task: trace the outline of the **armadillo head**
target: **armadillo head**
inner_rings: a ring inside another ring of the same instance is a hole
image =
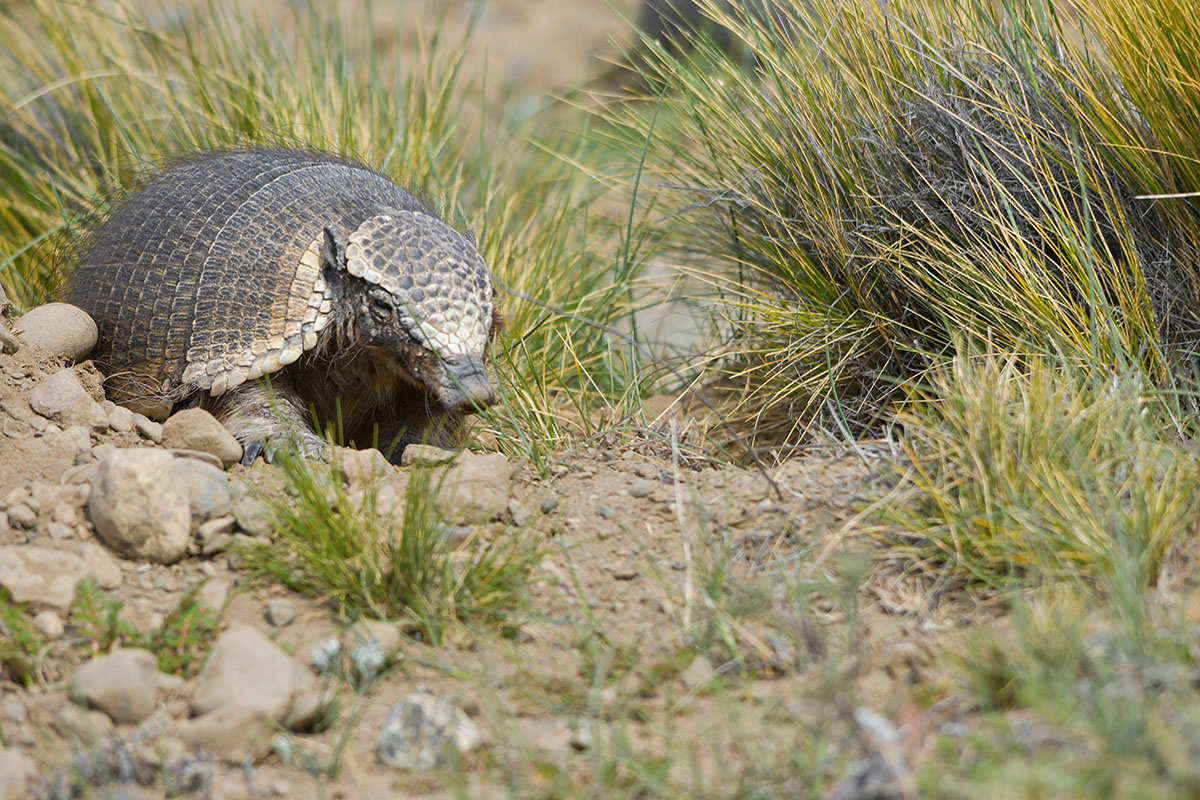
[[[471,241],[431,215],[410,211],[391,211],[369,218],[343,240],[337,233],[327,228],[323,261],[342,276],[344,313],[358,343],[389,364],[405,378],[428,391],[448,410],[463,413],[494,402],[496,395],[485,367],[486,350],[494,331],[494,300],[489,271]]]

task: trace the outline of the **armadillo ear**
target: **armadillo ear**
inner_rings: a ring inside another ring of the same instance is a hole
[[[324,227],[324,242],[321,253],[324,265],[345,271],[346,267],[346,244],[341,234],[329,227]]]

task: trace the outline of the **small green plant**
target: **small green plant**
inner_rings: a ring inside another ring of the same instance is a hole
[[[215,640],[218,628],[219,614],[203,605],[196,597],[203,584],[198,584],[184,595],[166,616],[162,625],[155,630],[143,634],[136,631],[131,624],[119,616],[124,605],[122,601],[106,596],[89,577],[80,582],[72,614],[79,634],[93,654],[105,654],[119,647],[143,648],[154,653],[160,671],[191,678],[199,668]]]
[[[271,543],[251,544],[240,551],[250,569],[311,597],[328,601],[352,618],[407,619],[419,626],[430,641],[439,642],[445,626],[455,619],[500,624],[519,605],[524,585],[541,552],[527,537],[514,533],[485,540],[477,531],[458,546],[449,539],[436,502],[438,483],[433,471],[419,467],[411,469],[401,508],[380,508],[380,484],[367,489],[359,502],[348,493],[337,466],[300,459],[286,452],[279,458],[286,489],[284,496],[264,498],[276,515],[276,537]]]
[[[162,625],[156,630],[145,635],[138,640],[138,645],[155,653],[160,671],[187,678],[194,675],[202,665],[218,634],[219,613],[200,602],[197,595],[204,583],[199,583],[184,595],[166,616]]]
[[[13,603],[7,590],[0,588],[0,672],[10,680],[30,687],[38,680],[37,661],[45,643],[23,604]]]

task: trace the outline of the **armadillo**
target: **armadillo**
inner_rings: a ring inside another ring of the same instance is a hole
[[[496,400],[485,354],[499,324],[490,274],[472,239],[451,228],[412,194],[363,165],[324,154],[286,149],[252,149],[188,156],[132,194],[90,234],[69,283],[69,300],[92,314],[100,331],[94,360],[107,377],[106,390],[113,401],[158,418],[184,406],[210,409],[243,444],[247,461],[287,443],[309,457],[324,451],[322,431],[335,425],[347,441],[390,449],[393,460],[406,443],[426,441],[444,445],[454,440],[465,414]]]

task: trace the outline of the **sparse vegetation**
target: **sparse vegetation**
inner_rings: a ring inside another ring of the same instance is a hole
[[[8,679],[27,686],[32,685],[38,680],[37,661],[45,643],[28,612],[22,604],[12,602],[6,590],[0,590],[0,667]]]
[[[539,548],[519,534],[488,538],[478,529],[459,545],[450,539],[435,500],[437,484],[432,470],[413,468],[401,498],[393,487],[374,485],[351,497],[336,466],[319,464],[284,454],[279,462],[285,481],[285,492],[279,497],[264,496],[275,516],[276,538],[238,549],[250,569],[314,598],[328,601],[350,618],[403,619],[413,624],[433,642],[440,642],[444,627],[456,620],[501,624],[519,607],[524,585],[540,556]],[[380,491],[388,491],[389,503],[380,505]]]
[[[149,633],[140,633],[128,622],[119,616],[125,603],[106,595],[90,578],[80,582],[72,612],[73,629],[80,643],[91,655],[102,655],[120,647],[133,647],[147,649],[155,655],[161,672],[190,678],[198,671],[215,640],[218,628],[218,612],[203,605],[196,596],[204,584],[198,584],[183,595],[168,613],[161,626]]]

